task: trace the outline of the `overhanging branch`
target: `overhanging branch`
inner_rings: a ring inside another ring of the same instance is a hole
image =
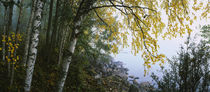
[[[99,15],[95,9],[94,10],[94,11],[97,17],[107,26],[109,26]]]
[[[112,7],[120,7],[124,8],[122,7],[127,8],[132,8],[145,9],[150,10],[156,12],[158,12],[156,10],[146,7],[137,6],[133,6],[121,5],[105,5],[101,6],[98,6],[90,8],[90,10],[101,8]]]

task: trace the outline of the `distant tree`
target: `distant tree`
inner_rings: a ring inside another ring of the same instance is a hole
[[[210,81],[209,77],[210,73],[209,67],[210,67],[208,59],[210,58],[210,48],[206,43],[202,41],[198,44],[194,43],[196,42],[191,42],[189,38],[184,45],[186,46],[182,46],[180,52],[179,52],[177,57],[173,57],[173,59],[172,60],[168,60],[170,65],[170,69],[166,70],[163,69],[163,74],[164,74],[162,79],[159,79],[158,76],[153,73],[151,77],[152,77],[155,82],[157,83],[159,91],[164,92],[195,92],[199,90],[201,92],[206,92],[209,90],[208,88]]]
[[[210,45],[210,25],[206,25],[202,27],[202,31],[200,32],[202,32],[201,36],[205,38],[207,40],[207,44],[208,42]]]

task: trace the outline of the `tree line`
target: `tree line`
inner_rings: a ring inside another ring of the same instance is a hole
[[[161,78],[160,78],[156,75],[153,73],[151,77],[152,77],[155,82],[157,83],[158,87],[159,88],[155,91],[162,92],[169,92],[167,91],[174,92],[208,92],[210,89],[209,87],[210,83],[210,68],[209,70],[210,64],[210,60],[209,62],[210,56],[209,54],[210,50],[209,46],[210,34],[209,36],[210,29],[209,31],[210,25],[202,27],[202,35],[205,39],[200,40],[197,44],[195,40],[189,37],[188,38],[184,45],[180,47],[180,51],[173,58],[168,60],[170,67],[171,68],[167,69],[162,68],[163,77]]]

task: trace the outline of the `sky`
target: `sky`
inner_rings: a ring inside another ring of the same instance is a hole
[[[130,74],[128,75],[132,75],[139,78],[138,82],[152,82],[152,78],[150,76],[152,72],[153,72],[159,76],[161,77],[162,73],[161,75],[159,64],[153,65],[148,74],[144,77],[144,68],[143,64],[144,62],[142,58],[140,53],[135,56],[131,53],[131,47],[127,47],[129,48],[125,48],[121,49],[119,54],[115,55],[111,54],[111,56],[113,56],[115,61],[121,61],[124,63],[124,67],[128,68],[129,69],[128,73]],[[172,40],[166,39],[167,40],[160,39],[158,43],[160,46],[159,52],[165,54],[167,58],[169,58],[170,60],[171,57],[176,55],[179,50],[180,46],[185,42],[188,36],[186,33],[183,37],[179,37],[171,39]],[[203,25],[207,25],[210,24],[210,20],[208,19],[201,19],[197,18],[197,20],[189,27],[194,30],[193,31],[191,34],[191,37],[195,37],[196,35],[196,40],[198,40],[202,38],[199,36],[201,28]],[[199,17],[201,13],[201,11],[197,13],[197,17]],[[168,66],[167,62],[164,66],[168,67]],[[163,13],[163,17],[165,16]],[[209,16],[209,15],[210,14],[206,15]],[[132,41],[127,41],[130,42]],[[167,31],[166,29],[165,31]]]
[[[127,48],[122,48],[124,49],[120,50],[120,53],[116,55],[111,55],[113,56],[115,61],[122,61],[124,63],[124,67],[128,68],[129,69],[128,73],[130,74],[128,75],[132,75],[136,77],[139,77],[139,80],[137,81],[141,82],[152,81],[152,78],[150,76],[152,72],[161,76],[159,64],[153,65],[149,72],[149,74],[144,77],[144,68],[143,64],[144,62],[142,58],[140,53],[135,56],[131,53],[131,48],[129,47]],[[171,40],[160,40],[159,43],[160,47],[159,52],[165,54],[167,58],[171,58],[171,57],[176,55],[179,50],[180,46],[186,41],[187,35],[182,36],[184,37],[178,37]],[[194,29],[194,34],[199,33],[199,31],[195,31]],[[201,39],[200,38],[197,34],[197,39]],[[164,66],[168,67],[167,63]],[[210,21],[208,22],[209,24],[210,22]]]

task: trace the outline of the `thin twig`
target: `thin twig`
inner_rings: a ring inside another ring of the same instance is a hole
[[[94,11],[97,17],[107,26],[109,26],[99,15],[95,9],[94,10]]]
[[[104,5],[102,6],[98,6],[90,8],[90,10],[101,8],[108,7],[122,7],[129,8],[133,8],[146,9],[156,12],[158,12],[156,10],[146,7],[137,6],[133,6],[121,5]]]

